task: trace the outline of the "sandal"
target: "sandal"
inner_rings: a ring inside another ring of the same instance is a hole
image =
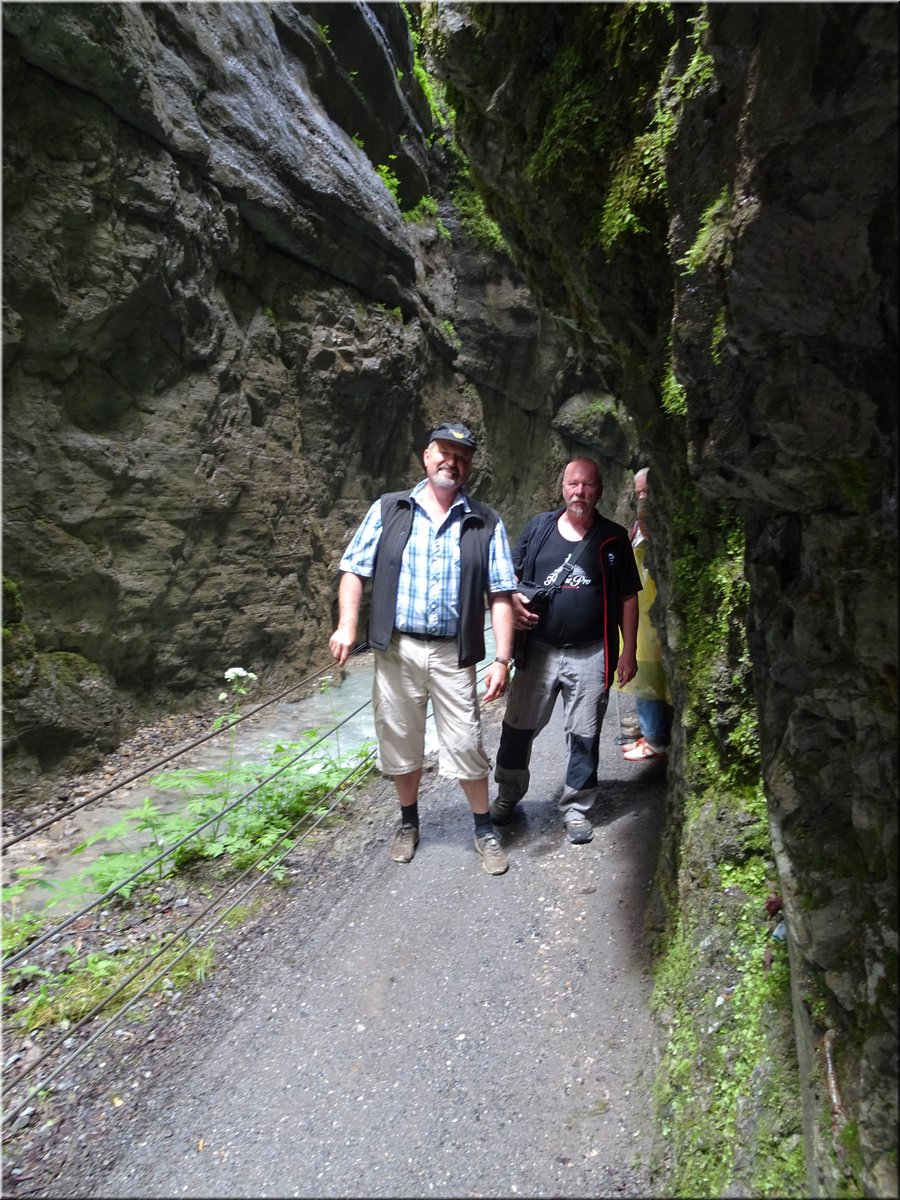
[[[654,749],[646,740],[640,739],[633,748],[624,752],[623,756],[625,760],[632,761],[637,761],[649,759],[667,758],[667,749],[658,750]]]
[[[645,744],[642,736],[638,736],[637,738],[633,738],[621,746],[621,751],[625,754],[638,748]]]

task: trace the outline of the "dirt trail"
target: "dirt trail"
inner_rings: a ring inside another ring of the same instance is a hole
[[[420,801],[423,836],[414,862],[403,867],[389,860],[386,847],[397,810],[390,786],[381,780],[333,838],[311,875],[299,876],[284,895],[246,926],[212,975],[166,1018],[170,1025],[120,1059],[108,1087],[71,1107],[48,1148],[44,1178],[22,1179],[14,1194],[59,1197],[649,1196],[649,1087],[654,1067],[644,924],[664,808],[665,773],[661,764],[625,764],[616,744],[613,704],[600,746],[604,800],[593,814],[596,837],[583,847],[567,843],[555,805],[562,781],[564,743],[559,713],[534,746],[532,786],[521,816],[503,835],[512,864],[504,877],[488,877],[474,852],[469,809],[458,786],[430,773]],[[488,749],[496,749],[500,710],[487,718]]]

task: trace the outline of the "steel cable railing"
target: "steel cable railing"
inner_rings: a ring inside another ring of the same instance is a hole
[[[3,842],[0,849],[4,852],[12,846],[89,805],[123,788],[211,739],[231,730],[238,724],[250,718],[299,689],[307,686],[335,668],[331,665],[325,667],[230,721],[227,725],[209,732],[127,777],[117,781],[77,803],[57,812],[52,816]],[[367,643],[362,643],[351,651],[354,655],[368,648]]]
[[[90,1046],[105,1034],[161,980],[172,970],[173,966],[204,941],[247,896],[269,879],[273,872],[296,847],[296,841],[291,841],[281,853],[207,926],[172,958],[167,959],[163,968],[149,979],[138,992],[117,1009],[101,1027],[29,1089],[29,1093],[1,1116],[4,1125],[16,1119],[27,1107],[30,1101],[80,1058]],[[311,814],[304,814],[292,827],[281,835],[273,846],[269,846],[226,887],[225,892],[174,934],[76,1023],[27,1065],[16,1077],[5,1084],[6,1091],[20,1087],[64,1042],[72,1038],[129,986],[163,956],[195,926],[221,905],[223,898],[231,892],[266,859],[270,858],[278,845],[293,837]],[[346,783],[365,763],[375,759],[373,750],[362,763],[355,766],[328,794],[331,804],[322,812],[317,813],[300,840],[307,837],[332,813],[339,802],[347,798]],[[359,786],[365,776],[358,776],[350,791]]]
[[[69,1067],[96,1041],[101,1037],[187,954],[201,944],[246,897],[269,878],[296,846],[296,841],[291,839],[281,854],[271,862],[242,893],[155,975],[80,1046],[55,1066],[51,1072],[29,1088],[28,1095],[2,1114],[4,1124],[17,1118],[33,1098]],[[205,917],[217,909],[225,897],[265,860],[270,858],[278,844],[292,838],[310,816],[309,812],[301,817],[225,888],[224,893],[176,933],[88,1012],[5,1086],[6,1091],[20,1087],[58,1048],[109,1006],[110,1002],[146,971]],[[370,699],[324,733],[296,756],[179,841],[145,864],[135,873],[4,961],[3,968],[9,967],[47,942],[175,851],[213,822],[217,821],[293,766],[304,756],[370,705]],[[324,799],[332,801],[324,812],[319,812],[299,840],[306,838],[331,815],[338,803],[347,798],[346,783],[357,775],[349,790],[352,794],[368,776],[375,756],[374,749],[361,762],[354,764]],[[291,689],[255,708],[255,712],[296,689]],[[191,747],[185,746],[177,754],[186,752]],[[160,761],[170,761],[174,755]],[[206,737],[193,744],[201,744]]]
[[[306,755],[366,708],[371,702],[366,702],[314,741],[308,744],[301,752],[271,775],[261,780],[252,788],[238,797],[224,808],[196,826],[182,838],[145,863],[129,876],[76,912],[32,941],[23,949],[3,960],[0,967],[7,969],[24,956],[28,955],[67,928],[87,913],[115,895],[125,887],[139,878],[201,833],[209,826],[215,824],[262,788],[292,767]]]

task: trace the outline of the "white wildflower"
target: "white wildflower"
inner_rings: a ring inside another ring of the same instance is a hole
[[[234,667],[226,670],[224,674],[225,680],[229,682],[237,678],[244,678],[248,676],[248,672],[243,667]]]
[[[225,701],[230,698],[229,697],[228,693],[223,691],[218,695],[218,699],[220,702]]]

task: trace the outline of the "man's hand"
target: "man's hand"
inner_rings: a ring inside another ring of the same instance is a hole
[[[619,686],[623,687],[634,678],[637,672],[636,654],[623,651],[619,657],[616,674]]]
[[[338,590],[339,624],[329,640],[329,649],[340,666],[344,665],[355,644],[361,600],[365,581],[362,577],[346,571],[342,575]]]
[[[339,665],[343,666],[353,648],[355,637],[349,636],[339,627],[332,635],[329,641],[329,647],[334,657]]]
[[[493,662],[484,676],[486,688],[483,698],[484,702],[489,703],[499,698],[506,693],[508,684],[509,668],[499,662]]]
[[[512,592],[511,596],[514,628],[518,630],[527,631],[537,624],[540,618],[538,613],[532,611],[524,597],[519,592]]]

